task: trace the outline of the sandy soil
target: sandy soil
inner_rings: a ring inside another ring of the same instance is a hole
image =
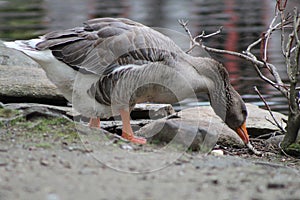
[[[199,152],[183,151],[177,148],[166,148],[158,144],[148,144],[144,146],[137,146],[109,137],[97,130],[93,130],[87,134],[78,132],[73,124],[63,119],[45,120],[41,118],[34,118],[29,121],[24,119],[0,124],[0,200],[7,200],[18,199],[35,200],[44,199],[48,200],[83,199],[129,199],[226,199],[230,200],[237,199],[300,199],[300,180],[299,171],[300,167],[299,160],[290,158],[277,154],[265,152],[264,157],[258,157],[243,149],[236,151],[231,148],[224,152],[244,152],[244,153],[220,156],[208,155]]]

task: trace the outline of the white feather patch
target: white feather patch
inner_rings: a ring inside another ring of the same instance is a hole
[[[118,67],[112,71],[112,73],[116,73],[125,69],[129,69],[134,70],[135,69],[139,69],[145,66],[146,65],[142,65],[128,64],[130,65],[125,65]]]
[[[30,40],[18,40],[11,42],[4,42],[4,45],[10,48],[16,49],[21,51],[26,50],[37,51],[36,49],[36,45],[40,42],[44,40],[40,39],[32,39]]]

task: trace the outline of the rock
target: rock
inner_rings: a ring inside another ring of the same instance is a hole
[[[245,146],[241,140],[234,131],[233,131],[222,122],[221,119],[216,116],[213,111],[210,107],[197,107],[193,108],[186,109],[178,113],[179,118],[166,118],[154,121],[150,124],[146,125],[136,132],[136,134],[142,135],[148,138],[149,141],[157,142],[170,143],[170,142],[183,145],[185,148],[189,148],[192,150],[200,150],[203,152],[209,152],[213,148],[216,143],[218,139],[224,143],[229,144],[234,144],[238,146]]]
[[[229,146],[231,145],[244,146],[242,141],[235,132],[226,125],[214,112],[210,106],[203,106],[199,107],[190,108],[182,110],[178,114],[178,118],[166,118],[154,121],[151,123],[141,128],[137,133],[146,137],[153,141],[158,141],[168,143],[172,141],[178,143],[185,145],[190,145],[191,150],[198,150],[200,149],[205,151],[212,148],[217,141],[217,140],[224,145]],[[261,134],[269,133],[280,130],[279,128],[268,121],[267,121],[266,117],[270,118],[270,115],[268,111],[261,109],[256,106],[250,104],[246,104],[248,110],[249,116],[247,119],[247,126],[250,136],[257,136]],[[282,118],[286,120],[286,116],[279,113],[273,112],[274,116],[278,121],[282,121]],[[206,149],[203,149],[204,145]]]
[[[224,152],[222,150],[218,149],[214,150],[213,149],[210,153],[211,155],[218,156],[223,156],[224,154]]]
[[[180,119],[160,119],[153,122],[143,127],[135,133],[138,135],[142,135],[147,138],[151,142],[157,143],[157,142],[177,145],[181,145],[181,148],[185,149],[189,148],[193,150],[210,151],[216,143],[217,138],[213,137],[209,141],[208,139],[210,135],[207,134],[207,131],[197,126],[189,124],[186,120]]]
[[[57,114],[61,114],[69,117],[72,118],[72,117],[80,115],[80,114],[73,110],[72,107],[58,106],[49,105],[33,103],[10,103],[8,104],[3,104],[3,107],[7,109],[16,110],[23,110],[25,115],[34,112],[44,113],[45,115],[50,114],[52,113],[53,115]]]
[[[266,140],[267,144],[271,145],[275,147],[279,147],[279,145],[282,141],[284,137],[284,135],[277,135],[279,136],[274,136],[269,138],[269,139]]]
[[[53,101],[59,101],[56,103],[60,104],[66,101],[62,95],[58,90],[55,85],[50,82],[47,78],[44,71],[40,68],[34,67],[8,66],[0,65],[0,101],[4,102],[17,102],[15,101],[24,102],[24,101],[31,102],[38,102],[53,103]]]
[[[5,166],[7,166],[8,165],[8,161],[4,159],[0,158],[0,167]]]
[[[49,166],[49,164],[50,164],[48,160],[44,158],[41,158],[40,160],[40,164],[43,166]]]
[[[228,127],[220,118],[220,117],[216,115],[211,106],[200,106],[202,107],[191,108],[185,109],[179,112],[178,115],[179,116],[183,118],[190,123],[197,124],[205,129],[209,131],[216,130],[219,134],[223,135],[227,135],[233,138],[242,144],[242,141],[233,130]]]
[[[255,137],[264,134],[271,133],[277,131],[281,130],[276,126],[267,120],[268,119],[272,120],[272,119],[268,111],[260,108],[257,106],[247,103],[246,106],[248,111],[248,115],[246,123],[249,135]],[[177,114],[180,116],[184,114],[185,118],[186,118],[192,121],[197,121],[197,117],[201,119],[201,124],[206,122],[206,127],[210,123],[214,122],[216,123],[220,123],[224,124],[223,133],[232,135],[237,136],[235,132],[228,127],[224,123],[214,112],[210,106],[203,106],[201,107],[185,109]],[[284,121],[281,119],[287,120],[287,116],[277,112],[272,112],[275,117],[280,124]]]
[[[59,195],[52,193],[48,194],[47,193],[46,200],[60,200],[61,198],[60,199]]]
[[[57,101],[61,104],[67,102],[62,95],[58,90],[54,84],[49,81],[44,71],[39,66],[39,64],[34,61],[23,53],[13,49],[7,48],[2,44],[4,43],[0,41],[0,101],[5,102],[36,102],[53,103],[53,101]]]
[[[257,106],[250,104],[246,104],[248,112],[247,124],[248,134],[255,137],[264,134],[266,134],[277,131],[281,130],[275,125],[268,121],[269,120],[273,121],[273,120],[269,112],[269,111],[262,109]],[[277,112],[272,112],[275,118],[284,129],[285,125],[283,122],[283,119],[287,121],[287,116]]]
[[[270,182],[267,184],[267,188],[270,189],[281,189],[287,187],[284,183],[280,182]]]
[[[200,106],[202,107],[197,107],[193,108],[185,109],[178,113],[178,117],[179,116],[185,119],[190,124],[198,125],[198,127],[200,127],[208,131],[209,135],[210,134],[214,131],[216,132],[212,134],[216,134],[219,135],[219,140],[223,141],[223,143],[228,143],[228,145],[233,144],[237,144],[238,146],[242,146],[244,145],[242,141],[238,136],[235,131],[231,129],[216,115],[211,106]]]
[[[131,113],[131,117],[134,119],[157,119],[165,117],[175,113],[175,112],[171,104],[162,104],[146,103],[142,103],[140,104],[136,104],[132,112]]]

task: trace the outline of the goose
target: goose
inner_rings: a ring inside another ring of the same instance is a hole
[[[96,18],[84,22],[83,26],[48,33],[35,39],[27,40],[18,40],[4,43],[7,47],[16,49],[24,53],[40,64],[47,76],[57,87],[68,101],[72,102],[74,108],[83,115],[90,118],[89,127],[100,127],[100,118],[105,118],[120,115],[122,122],[122,137],[134,143],[145,144],[146,138],[135,136],[130,123],[130,112],[135,104],[144,102],[163,103],[173,103],[178,102],[196,93],[207,93],[214,111],[231,129],[235,131],[245,144],[249,144],[249,138],[246,126],[247,111],[244,101],[230,83],[228,73],[223,65],[214,59],[201,57],[195,57],[185,52],[168,37],[157,31],[140,23],[124,18]]]

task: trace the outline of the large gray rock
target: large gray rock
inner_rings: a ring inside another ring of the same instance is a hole
[[[11,66],[0,65],[0,101],[6,102],[8,98],[12,101],[19,99],[23,99],[24,102],[28,101],[32,101],[36,98],[36,102],[43,102],[52,100],[53,101],[57,100],[58,101],[65,101],[62,95],[58,90],[55,85],[48,80],[43,70],[39,68],[35,67],[31,67]]]
[[[202,150],[206,151],[213,147],[217,140],[225,145],[231,145],[244,146],[242,141],[235,132],[226,125],[214,112],[210,106],[203,106],[201,107],[189,108],[181,111],[173,118],[166,118],[155,121],[141,128],[138,132],[138,134],[143,135],[153,140],[167,143],[172,142],[182,144],[186,147],[188,146],[194,150]],[[248,110],[247,127],[250,137],[281,130],[266,119],[271,119],[269,112],[254,105],[246,104]],[[286,116],[276,112],[272,113],[279,122],[287,118]]]
[[[49,101],[58,101],[61,103],[66,101],[62,95],[58,90],[54,84],[48,79],[44,71],[40,68],[38,64],[23,53],[16,50],[7,48],[3,46],[2,42],[0,42],[0,101],[4,102],[13,101],[25,101],[43,102],[52,103]]]
[[[157,119],[165,117],[175,113],[175,111],[172,106],[171,104],[163,104],[145,103],[139,103],[141,104],[136,104],[134,108],[131,113],[131,117],[134,119]]]
[[[266,134],[271,132],[280,131],[280,130],[275,124],[270,114],[267,110],[259,108],[259,107],[252,104],[246,104],[247,106],[248,113],[247,124],[247,128],[250,135],[257,136],[262,134]],[[281,125],[284,129],[286,125],[283,121],[287,120],[287,116],[278,112],[272,112],[274,117],[280,125]]]
[[[174,146],[179,148],[196,150],[200,150],[204,152],[209,152],[214,146],[218,139],[218,135],[208,131],[205,126],[203,126],[191,123],[185,119],[180,118],[168,119],[160,119],[146,125],[136,132],[137,135],[141,135],[149,139],[147,140],[156,143],[161,143],[166,144],[169,146]]]
[[[242,141],[233,130],[232,130],[227,126],[224,123],[213,111],[210,106],[204,106],[202,107],[197,107],[185,109],[181,111],[176,115],[172,117],[157,120],[141,128],[137,133],[138,134],[147,137],[150,141],[159,142],[179,144],[185,148],[189,148],[193,150],[200,150],[205,152],[209,152],[214,146],[218,140],[227,145],[231,145],[242,146],[244,145]]]
[[[255,105],[247,103],[246,105],[248,113],[248,116],[246,122],[249,135],[256,136],[263,134],[269,133],[271,132],[280,131],[279,127],[277,127],[274,123],[269,111],[262,109]],[[184,111],[179,112],[179,116],[183,116],[191,123],[197,123],[200,117],[201,121],[201,125],[209,126],[212,122],[216,123],[225,124],[214,112],[211,106],[203,106],[201,107],[191,108],[183,110]],[[284,127],[286,126],[283,120],[287,120],[287,116],[277,112],[272,112],[276,120]],[[225,125],[222,131],[232,134],[236,135],[235,132]]]

